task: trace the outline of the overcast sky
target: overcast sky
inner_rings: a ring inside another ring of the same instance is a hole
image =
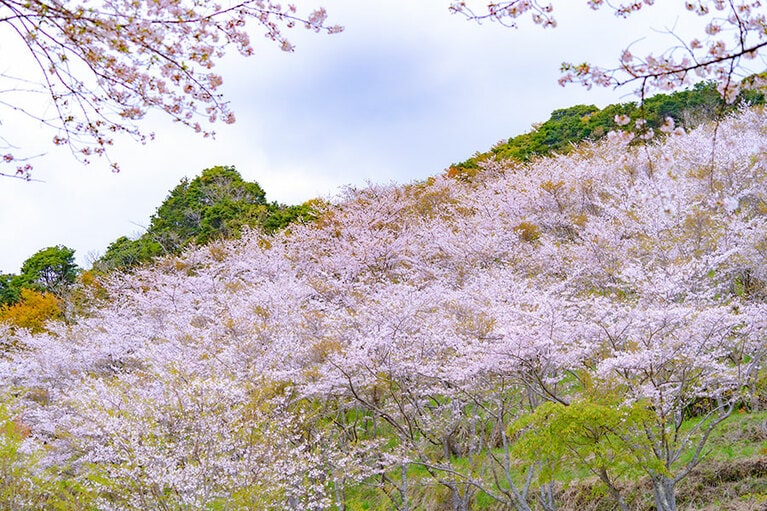
[[[121,163],[122,172],[114,175],[101,160],[83,167],[66,150],[49,146],[52,135],[36,124],[2,117],[2,130],[11,127],[26,152],[47,153],[34,161],[36,184],[0,177],[0,272],[18,272],[21,262],[40,249],[60,243],[74,249],[81,265],[121,235],[137,236],[168,193],[184,176],[193,177],[206,167],[233,164],[246,179],[260,182],[270,200],[293,204],[315,197],[333,197],[343,185],[363,185],[367,182],[406,183],[425,178],[492,146],[496,141],[528,131],[532,123],[546,120],[552,110],[580,103],[601,105],[633,99],[630,90],[585,90],[576,86],[558,87],[558,65],[563,61],[614,63],[621,49],[645,34],[649,25],[658,29],[674,25],[676,13],[657,6],[646,16],[625,21],[616,19],[608,12],[594,13],[585,6],[586,1],[569,1],[567,7],[558,7],[558,28],[545,31],[525,21],[516,31],[490,23],[480,25],[448,12],[449,0],[320,0],[314,5],[302,0],[300,6],[325,5],[333,22],[345,25],[345,32],[334,36],[317,35],[301,29],[291,33],[296,53],[282,53],[267,40],[255,36],[256,55],[246,59],[234,55],[218,68],[225,80],[224,90],[239,120],[232,126],[217,125],[217,140],[205,140],[155,113],[145,120],[157,139],[145,147],[129,141],[118,146],[111,155]],[[8,48],[0,46],[5,65],[9,65]]]

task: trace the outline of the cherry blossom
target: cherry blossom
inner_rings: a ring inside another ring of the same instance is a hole
[[[0,77],[4,85],[0,103],[35,119],[50,128],[54,145],[68,145],[77,158],[86,163],[94,156],[104,156],[117,136],[123,133],[144,143],[153,137],[139,126],[139,121],[152,109],[158,110],[207,137],[215,134],[208,126],[218,121],[233,124],[235,117],[219,90],[224,79],[213,70],[229,48],[249,57],[254,51],[251,36],[255,28],[286,51],[294,50],[285,33],[297,25],[316,32],[338,33],[342,27],[327,24],[327,13],[321,7],[303,16],[295,6],[259,0],[222,3],[190,2],[184,0],[150,1],[105,0],[94,4],[71,2],[27,2],[5,1],[0,4],[0,27],[18,42],[24,53]],[[31,168],[22,162],[14,173],[27,179]],[[4,161],[9,164],[20,160],[19,155],[5,154]],[[41,94],[47,98],[41,109],[36,109]]]
[[[750,77],[747,87],[763,88],[762,79],[755,75],[762,68],[749,69],[750,62],[760,57],[767,43],[764,27],[767,22],[760,1],[744,0],[725,2],[718,0],[681,1],[683,9],[703,22],[703,32],[688,40],[676,35],[666,49],[642,56],[628,48],[621,51],[615,67],[604,67],[586,63],[562,63],[560,84],[579,83],[589,88],[593,86],[615,87],[636,83],[638,96],[645,98],[653,91],[666,91],[687,85],[701,79],[717,81],[719,92],[727,103],[733,103],[744,83],[740,80]],[[549,3],[527,0],[512,0],[490,3],[484,11],[474,7],[472,1],[456,1],[451,3],[451,10],[476,20],[488,19],[516,28],[520,18],[529,17],[534,23],[547,27],[556,27],[554,2]],[[592,10],[612,9],[617,17],[629,18],[637,12],[669,3],[651,0],[617,3],[590,0],[586,3]]]

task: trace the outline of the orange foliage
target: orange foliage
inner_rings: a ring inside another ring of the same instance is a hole
[[[13,305],[0,307],[0,322],[7,322],[16,327],[28,329],[35,333],[44,331],[46,323],[50,320],[59,320],[63,319],[63,314],[59,306],[58,301],[54,295],[50,293],[43,293],[29,289],[23,287],[19,302]]]
[[[446,174],[448,178],[457,179],[455,180],[470,182],[472,178],[479,172],[479,168],[472,168],[456,166],[452,166],[447,169]]]
[[[519,235],[522,240],[529,242],[535,241],[540,238],[541,232],[539,227],[531,222],[523,221],[514,228],[514,231]]]

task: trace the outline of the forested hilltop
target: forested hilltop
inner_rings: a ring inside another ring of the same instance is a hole
[[[764,353],[767,348],[767,181],[766,112],[755,107],[720,122],[634,148],[624,136],[581,145],[564,155],[527,162],[489,161],[468,180],[441,175],[422,183],[349,189],[337,203],[313,203],[311,219],[274,232],[243,228],[238,239],[219,239],[124,271],[112,271],[75,285],[69,321],[51,321],[37,331],[0,324],[2,405],[0,409],[0,506],[4,509],[140,510],[464,510],[762,509],[767,498]]]
[[[178,253],[193,244],[203,245],[216,240],[239,237],[244,228],[257,228],[269,233],[282,229],[295,220],[307,221],[311,216],[309,204],[289,206],[266,201],[266,193],[257,183],[244,181],[235,168],[227,166],[219,166],[203,170],[200,175],[191,180],[185,179],[171,191],[152,217],[148,228],[141,236],[133,240],[123,236],[114,241],[94,264],[96,270],[128,269],[157,257]]]
[[[455,177],[469,176],[475,173],[484,161],[509,159],[521,161],[554,153],[568,153],[576,144],[586,140],[596,141],[605,138],[611,131],[624,130],[637,136],[636,141],[645,140],[663,132],[671,118],[671,128],[693,129],[702,123],[714,121],[743,107],[764,104],[764,93],[744,88],[731,103],[723,103],[715,82],[700,82],[693,87],[668,94],[657,94],[639,103],[631,102],[612,104],[601,109],[593,105],[578,105],[553,111],[548,121],[535,124],[532,131],[500,141],[487,152],[478,152],[467,160],[450,166],[449,173]],[[616,120],[626,119],[622,124]],[[755,78],[743,80],[747,83]]]
[[[96,259],[89,270],[84,271],[76,265],[73,249],[62,245],[47,247],[30,256],[23,264],[18,274],[0,274],[0,321],[35,331],[42,331],[46,321],[52,319],[73,320],[81,307],[83,287],[98,286],[98,276],[111,271],[129,271],[136,266],[149,263],[154,259],[176,254],[193,245],[203,245],[217,240],[237,238],[244,229],[253,228],[270,233],[284,228],[293,222],[306,222],[312,219],[311,205],[314,201],[292,206],[267,201],[265,191],[255,182],[246,182],[233,166],[217,166],[203,171],[193,179],[184,179],[171,191],[152,217],[144,233],[133,239],[123,235],[109,245],[103,255]]]

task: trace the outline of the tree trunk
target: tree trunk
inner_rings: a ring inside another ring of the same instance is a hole
[[[607,487],[610,494],[617,503],[622,511],[629,511],[629,508],[627,504],[620,493],[619,489],[614,485],[612,480],[609,476],[605,468],[602,468],[597,471],[597,473],[600,479]]]
[[[402,463],[401,468],[401,485],[399,490],[401,497],[401,511],[409,511],[409,502],[407,492],[407,463]]]
[[[521,492],[517,487],[512,476],[512,468],[509,444],[507,434],[502,429],[502,440],[504,451],[504,457],[503,461],[504,467],[504,475],[512,496],[512,505],[516,511],[532,511],[527,501],[527,484]],[[529,470],[534,470],[531,466]]]
[[[653,489],[656,506],[656,511],[677,511],[675,496],[675,482],[670,478],[663,475],[654,475],[652,478]]]
[[[457,485],[452,485],[450,488],[451,492],[452,500],[453,511],[469,511],[469,503],[471,496],[470,492],[466,492],[462,495]]]
[[[556,503],[554,497],[553,482],[549,482],[540,486],[540,492],[541,504],[544,510],[545,511],[556,511]]]
[[[459,487],[463,484],[456,480],[455,474],[448,476],[452,479],[448,482],[444,482],[442,483],[450,489],[451,495],[452,507],[453,511],[469,511],[469,502],[473,493],[473,492],[469,484],[465,485],[465,492],[462,494]],[[443,455],[446,462],[449,466],[452,453],[451,448],[450,436],[448,435],[442,437]]]

